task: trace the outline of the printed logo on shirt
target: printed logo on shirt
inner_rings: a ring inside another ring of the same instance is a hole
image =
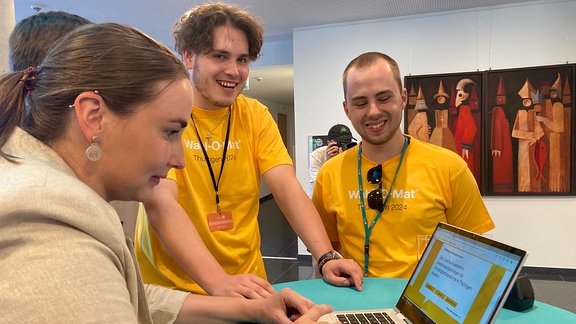
[[[416,195],[419,191],[419,189],[413,189],[409,190],[403,189],[393,189],[390,198],[393,199],[401,199],[399,198],[408,199],[416,199]],[[350,199],[359,199],[359,190],[355,190],[357,191],[349,191],[348,194]],[[382,189],[382,195],[385,197],[388,191],[387,189]],[[371,190],[365,190],[364,195],[365,199],[366,198]]]
[[[384,209],[385,212],[402,212],[408,210],[411,202],[416,198],[419,189],[413,189],[409,190],[403,189],[394,189],[391,194],[390,199]],[[354,191],[348,191],[349,199],[355,201],[359,201],[359,190]],[[367,199],[368,195],[371,190],[366,190],[364,193],[364,199]],[[382,189],[383,196],[386,196],[387,191],[386,189]],[[360,211],[361,209],[361,205],[359,202],[357,205],[357,210]],[[365,207],[368,208],[368,205]]]
[[[222,159],[222,157],[215,157],[213,158],[209,158],[209,160],[211,164],[220,163]],[[198,161],[205,162],[206,158],[205,160],[204,156],[196,155],[197,154],[193,155],[193,159],[194,161]],[[238,159],[237,158],[235,154],[231,154],[226,156],[225,162],[226,162]]]
[[[225,142],[214,141],[210,143],[204,142],[204,147],[209,155],[208,161],[212,164],[218,164],[222,163],[222,151],[223,151]],[[188,155],[189,161],[187,162],[193,162],[206,163],[206,159],[202,150],[202,143],[198,141],[184,139],[184,148],[191,151],[194,151],[194,153]],[[228,141],[228,145],[227,152],[224,162],[233,161],[237,160],[237,152],[240,148],[240,141]]]
[[[214,151],[218,151],[223,150],[225,142],[221,142],[215,141],[209,143],[208,141],[201,143],[202,142],[192,140],[188,140],[184,139],[184,147],[188,149],[202,151],[202,144],[207,151],[213,150]],[[228,150],[240,150],[240,141],[228,141]]]

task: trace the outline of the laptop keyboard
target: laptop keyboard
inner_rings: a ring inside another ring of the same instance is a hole
[[[367,313],[345,314],[337,314],[338,320],[343,324],[379,324],[381,323],[394,324],[394,321],[390,318],[388,314],[380,312],[375,313]]]

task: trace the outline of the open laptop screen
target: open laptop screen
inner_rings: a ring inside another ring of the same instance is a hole
[[[410,279],[397,305],[398,310],[414,323],[489,323],[493,322],[516,278],[526,257],[525,251],[489,239],[482,236],[440,222],[436,229],[422,257]]]

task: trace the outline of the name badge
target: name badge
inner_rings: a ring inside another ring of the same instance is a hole
[[[221,212],[219,213],[212,213],[208,214],[208,221],[209,229],[211,232],[224,230],[228,230],[233,228],[233,220],[231,212]]]

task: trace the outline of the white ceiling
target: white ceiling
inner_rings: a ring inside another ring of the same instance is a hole
[[[250,11],[261,19],[265,27],[265,39],[291,37],[293,28],[393,17],[512,4],[532,1],[528,0],[362,0],[232,0],[228,1]],[[171,33],[174,23],[187,9],[208,1],[185,0],[48,0],[14,0],[16,22],[35,13],[33,7],[40,7],[42,12],[60,10],[76,14],[95,22],[118,22],[132,25],[142,30],[158,40],[171,47],[173,43]],[[246,91],[247,95],[288,105],[293,105],[293,70],[291,65],[276,67],[258,67],[251,69],[250,90]],[[257,81],[255,77],[261,77],[262,81]]]

